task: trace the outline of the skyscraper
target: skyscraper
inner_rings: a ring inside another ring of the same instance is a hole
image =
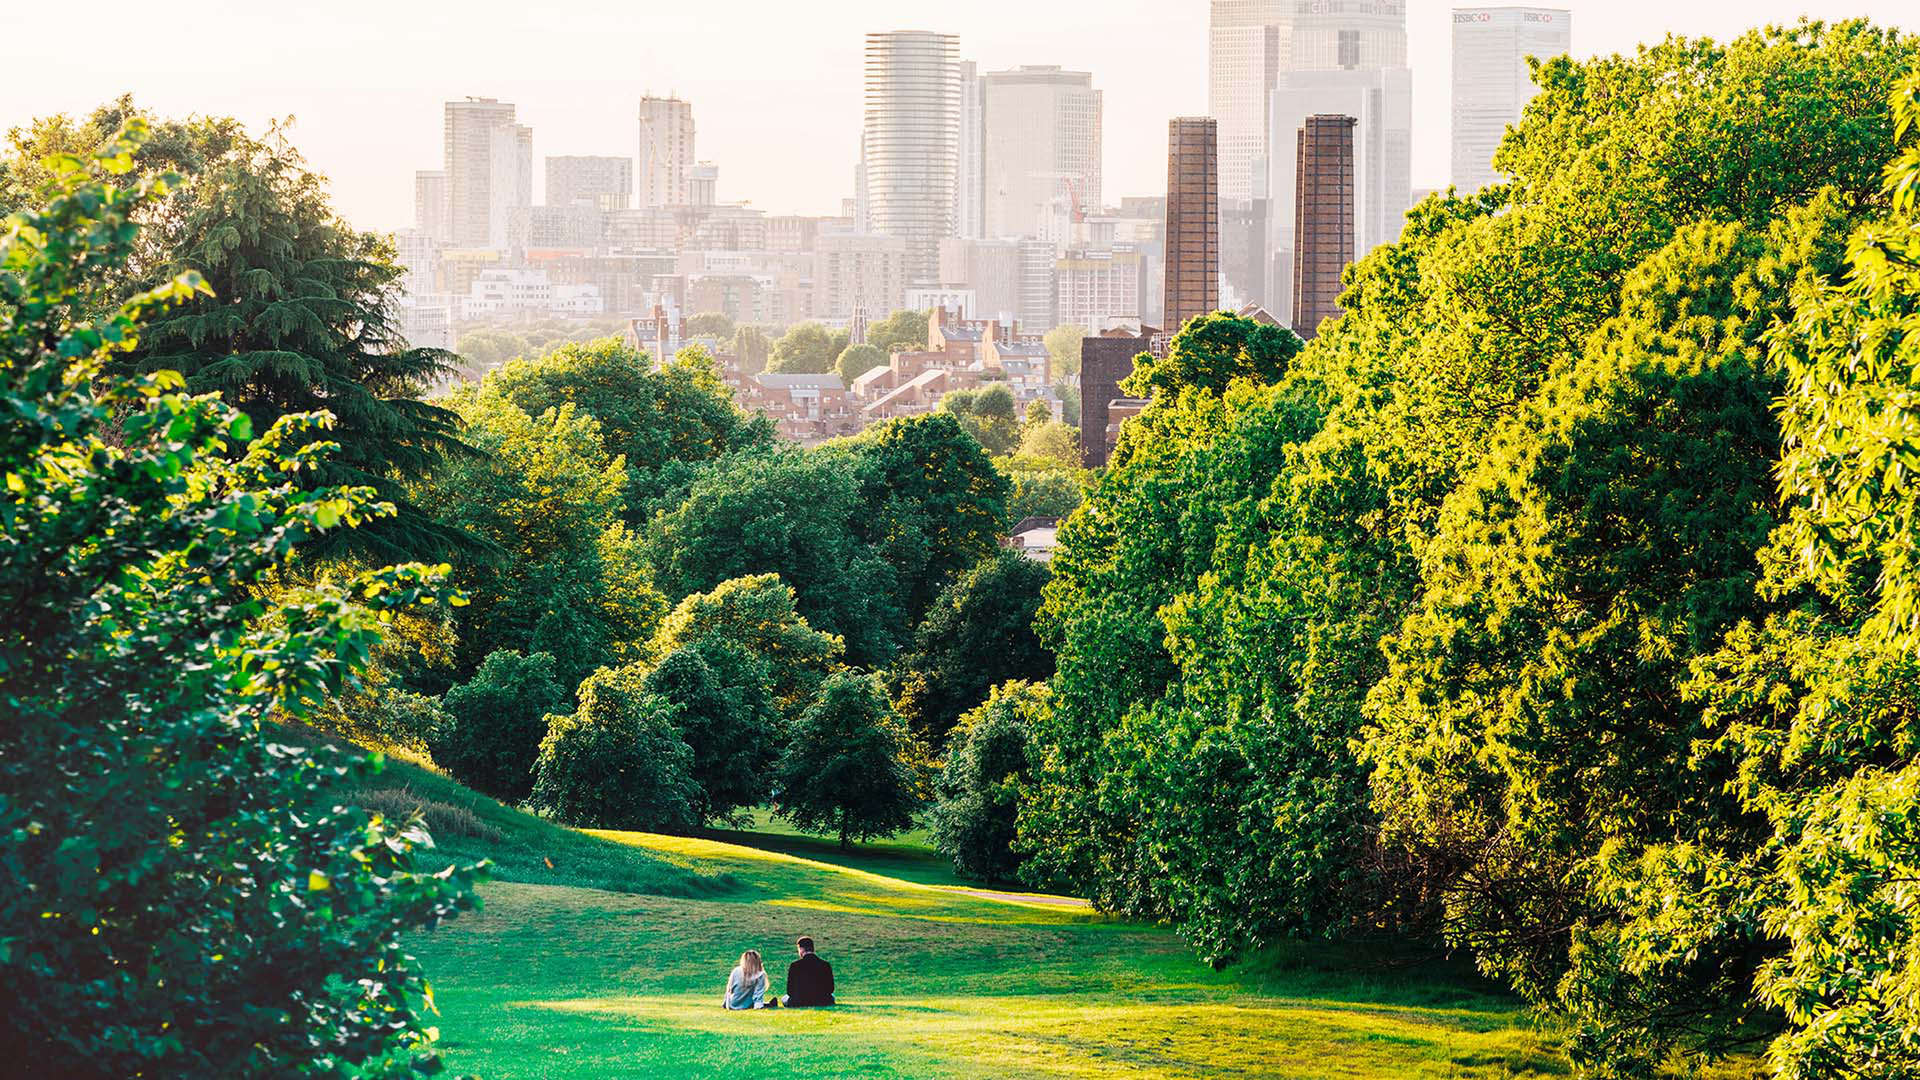
[[[954,235],[963,238],[985,237],[985,157],[984,90],[975,61],[963,61],[960,66],[960,126]]]
[[[678,98],[646,96],[640,100],[638,114],[638,154],[637,158],[638,206],[644,208],[685,205],[690,201],[689,174],[695,163],[695,127],[691,104]]]
[[[1321,323],[1341,312],[1337,304],[1343,270],[1354,259],[1355,169],[1355,118],[1342,115],[1312,115],[1297,131],[1296,164],[1295,239],[1293,328],[1302,338],[1314,338]]]
[[[1269,95],[1285,72],[1405,68],[1407,52],[1404,0],[1211,0],[1209,52],[1209,113],[1220,121],[1221,198],[1236,201],[1254,197],[1272,157],[1294,157],[1291,140],[1301,117],[1285,123],[1286,143],[1270,148],[1270,134],[1276,121],[1269,115]],[[1281,199],[1290,198],[1290,191],[1270,192]]]
[[[865,114],[862,139],[867,227],[875,234],[900,237],[905,243],[909,284],[937,284],[940,240],[953,235],[960,146],[961,82],[957,35],[916,31],[871,33],[866,37]]]
[[[513,211],[532,205],[532,129],[515,122],[515,106],[493,98],[472,98],[444,104],[445,164],[449,242],[459,246],[505,248]]]
[[[1452,52],[1452,176],[1454,185],[1465,194],[1505,179],[1491,167],[1492,158],[1509,125],[1517,123],[1526,104],[1537,91],[1526,60],[1530,56],[1544,60],[1571,51],[1571,14],[1565,10],[1523,7],[1459,8],[1453,11]]]
[[[1213,117],[1187,117],[1170,120],[1169,137],[1164,319],[1167,332],[1177,332],[1190,318],[1213,311],[1218,307],[1220,262],[1218,125]]]
[[[422,170],[415,173],[415,228],[431,241],[444,244],[450,240],[447,174],[444,170]]]
[[[1088,72],[1066,71],[1057,66],[1026,66],[983,76],[985,131],[985,231],[993,237],[1039,237],[1063,243],[1069,240],[1075,212],[1101,207],[1102,97]]]
[[[548,156],[545,160],[546,177],[545,204],[551,207],[587,206],[606,211],[625,209],[631,204],[633,185],[633,162],[631,158],[606,156]]]

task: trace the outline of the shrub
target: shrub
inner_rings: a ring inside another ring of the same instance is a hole
[[[580,686],[580,705],[573,713],[551,716],[549,732],[541,744],[532,801],[565,824],[590,827],[674,831],[690,829],[698,823],[699,789],[692,779],[693,754],[676,729],[676,711],[669,701],[644,689],[645,668],[636,664],[597,672]]]
[[[448,719],[429,744],[435,763],[464,783],[503,800],[517,802],[525,799],[532,789],[532,770],[547,730],[546,715],[564,708],[566,695],[555,675],[555,661],[550,654],[538,652],[525,656],[507,649],[490,653],[471,680],[446,692],[443,708]]]
[[[1028,776],[1029,716],[1048,707],[1049,697],[1045,684],[1010,682],[993,689],[987,701],[964,715],[951,733],[947,759],[937,783],[938,798],[930,816],[935,847],[951,859],[958,874],[990,881],[1015,880],[1022,861],[1013,849],[1020,791]]]
[[[390,822],[408,823],[418,816],[432,837],[457,837],[478,839],[491,843],[505,839],[505,832],[483,820],[470,808],[430,799],[416,794],[409,787],[369,789],[354,796],[354,802],[364,809],[381,815]]]

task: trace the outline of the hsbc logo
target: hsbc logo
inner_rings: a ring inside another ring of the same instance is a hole
[[[1452,20],[1457,24],[1487,23],[1491,21],[1491,13],[1483,11],[1454,11]]]

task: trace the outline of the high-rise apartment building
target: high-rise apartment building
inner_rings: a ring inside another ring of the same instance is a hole
[[[940,241],[954,234],[960,144],[961,78],[957,35],[918,31],[871,33],[866,38],[865,111],[862,140],[866,229],[876,234],[899,238],[905,242],[909,284],[937,284]]]
[[[1054,320],[1058,325],[1077,325],[1097,334],[1109,328],[1121,320],[1139,321],[1139,284],[1143,262],[1139,253],[1126,250],[1072,250],[1056,261],[1054,273],[1056,294]]]
[[[815,239],[813,312],[818,318],[847,319],[860,310],[889,313],[901,307],[908,282],[908,247],[901,237],[854,233],[822,233]]]
[[[437,243],[444,244],[450,240],[450,227],[447,176],[445,170],[422,170],[415,173],[415,228],[425,237]]]
[[[646,96],[640,100],[638,114],[638,155],[637,159],[638,207],[686,206],[690,202],[689,177],[695,163],[695,126],[691,104],[679,98]]]
[[[1566,10],[1528,7],[1454,8],[1452,36],[1452,177],[1454,185],[1465,194],[1505,179],[1492,168],[1492,159],[1509,125],[1518,123],[1526,103],[1538,92],[1526,59],[1533,56],[1542,60],[1569,53],[1571,45],[1571,14]]]
[[[1213,117],[1187,117],[1170,120],[1169,136],[1164,319],[1167,332],[1177,332],[1190,318],[1216,310],[1219,302],[1220,256],[1218,126]]]
[[[532,129],[515,121],[515,106],[493,98],[471,98],[444,104],[444,134],[449,243],[459,246],[505,248],[514,210],[532,205]]]
[[[960,66],[960,122],[954,236],[977,239],[986,235],[984,222],[986,181],[985,157],[984,88],[975,61],[963,61]]]
[[[1022,327],[1034,332],[1043,332],[1058,324],[1055,308],[1056,291],[1054,278],[1057,252],[1052,240],[1029,238],[1017,241],[1019,272],[1016,289],[1015,317]]]
[[[1355,169],[1355,118],[1342,115],[1312,115],[1297,131],[1296,162],[1295,240],[1293,329],[1303,338],[1314,338],[1322,322],[1340,313],[1338,305],[1342,272],[1354,259]]]
[[[942,242],[940,252],[940,278],[943,283],[967,286],[975,295],[973,314],[978,318],[1006,321],[1018,318],[1017,312],[1020,307],[1021,247],[1018,241],[965,238],[950,238]]]
[[[625,209],[630,206],[633,188],[633,162],[631,158],[608,156],[549,156],[545,159],[546,177],[545,204],[550,207],[586,206],[605,211]]]
[[[1054,66],[1024,66],[1013,70],[988,73],[982,77],[985,127],[985,233],[997,237],[1041,237],[1062,244],[1070,240],[1074,220],[1101,206],[1102,94],[1093,88],[1091,75]]]

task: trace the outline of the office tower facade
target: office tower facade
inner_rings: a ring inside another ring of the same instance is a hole
[[[459,246],[505,248],[514,210],[532,205],[532,129],[515,121],[515,106],[489,98],[469,98],[444,104],[444,131],[449,243]]]
[[[1301,337],[1312,339],[1323,321],[1339,314],[1338,300],[1343,269],[1354,259],[1355,169],[1355,117],[1326,114],[1309,116],[1297,132],[1295,228],[1296,248],[1292,326]]]
[[[1091,75],[1054,66],[1025,66],[982,76],[985,128],[985,235],[997,237],[1042,237],[1062,244],[1071,239],[1072,224],[1089,210],[1097,212],[1101,204],[1102,94],[1093,88]]]
[[[1293,156],[1291,133],[1299,127],[1300,117],[1286,123],[1287,141],[1275,147],[1269,140],[1274,124],[1268,96],[1285,72],[1406,68],[1405,0],[1212,0],[1209,31],[1209,113],[1220,121],[1221,198],[1232,202],[1264,194],[1285,199],[1287,191],[1258,190],[1272,158]]]
[[[1021,250],[1018,241],[965,238],[949,238],[941,243],[940,276],[943,283],[964,286],[974,293],[974,317],[1006,321],[1016,319],[1020,304]]]
[[[689,170],[687,183],[688,205],[699,207],[711,207],[717,204],[718,178],[718,166],[710,162],[698,162]]]
[[[1528,7],[1454,8],[1452,31],[1452,180],[1461,193],[1470,193],[1506,179],[1492,167],[1492,159],[1509,126],[1518,123],[1525,106],[1537,90],[1526,58],[1547,59],[1569,53],[1571,45],[1571,14],[1566,10]]]
[[[422,170],[415,173],[415,228],[424,236],[439,244],[444,244],[450,241],[450,227],[447,174],[444,170]]]
[[[1220,253],[1218,127],[1213,117],[1187,117],[1170,120],[1169,139],[1164,309],[1165,330],[1176,333],[1190,318],[1216,310],[1219,303]]]
[[[638,112],[638,150],[637,163],[638,207],[686,206],[690,202],[689,177],[695,163],[695,125],[691,104],[679,98],[646,96],[640,100]]]
[[[985,237],[985,207],[986,175],[985,162],[984,87],[975,62],[965,61],[960,64],[960,122],[954,235],[963,238]]]
[[[902,240],[906,246],[910,284],[937,284],[940,240],[953,235],[960,145],[961,77],[957,36],[919,31],[872,33],[866,38],[865,109],[862,142],[867,230]]]
[[[1404,68],[1286,72],[1272,95],[1272,146],[1289,148],[1286,154],[1273,157],[1270,189],[1290,201],[1297,188],[1295,141],[1308,116],[1343,115],[1353,118],[1355,192],[1353,252],[1362,253],[1397,239],[1407,210],[1412,204],[1411,181],[1412,108],[1410,72]],[[1282,313],[1292,310],[1297,244],[1294,231],[1296,220],[1289,202],[1273,215],[1269,227],[1273,265],[1267,299],[1271,309]]]
[[[1017,241],[1019,273],[1014,314],[1021,326],[1030,332],[1043,332],[1057,325],[1055,306],[1056,292],[1054,278],[1057,251],[1052,240],[1029,238]]]
[[[633,185],[633,162],[631,158],[608,156],[548,156],[545,160],[546,178],[545,205],[559,208],[583,206],[605,211],[627,209],[631,204]]]

